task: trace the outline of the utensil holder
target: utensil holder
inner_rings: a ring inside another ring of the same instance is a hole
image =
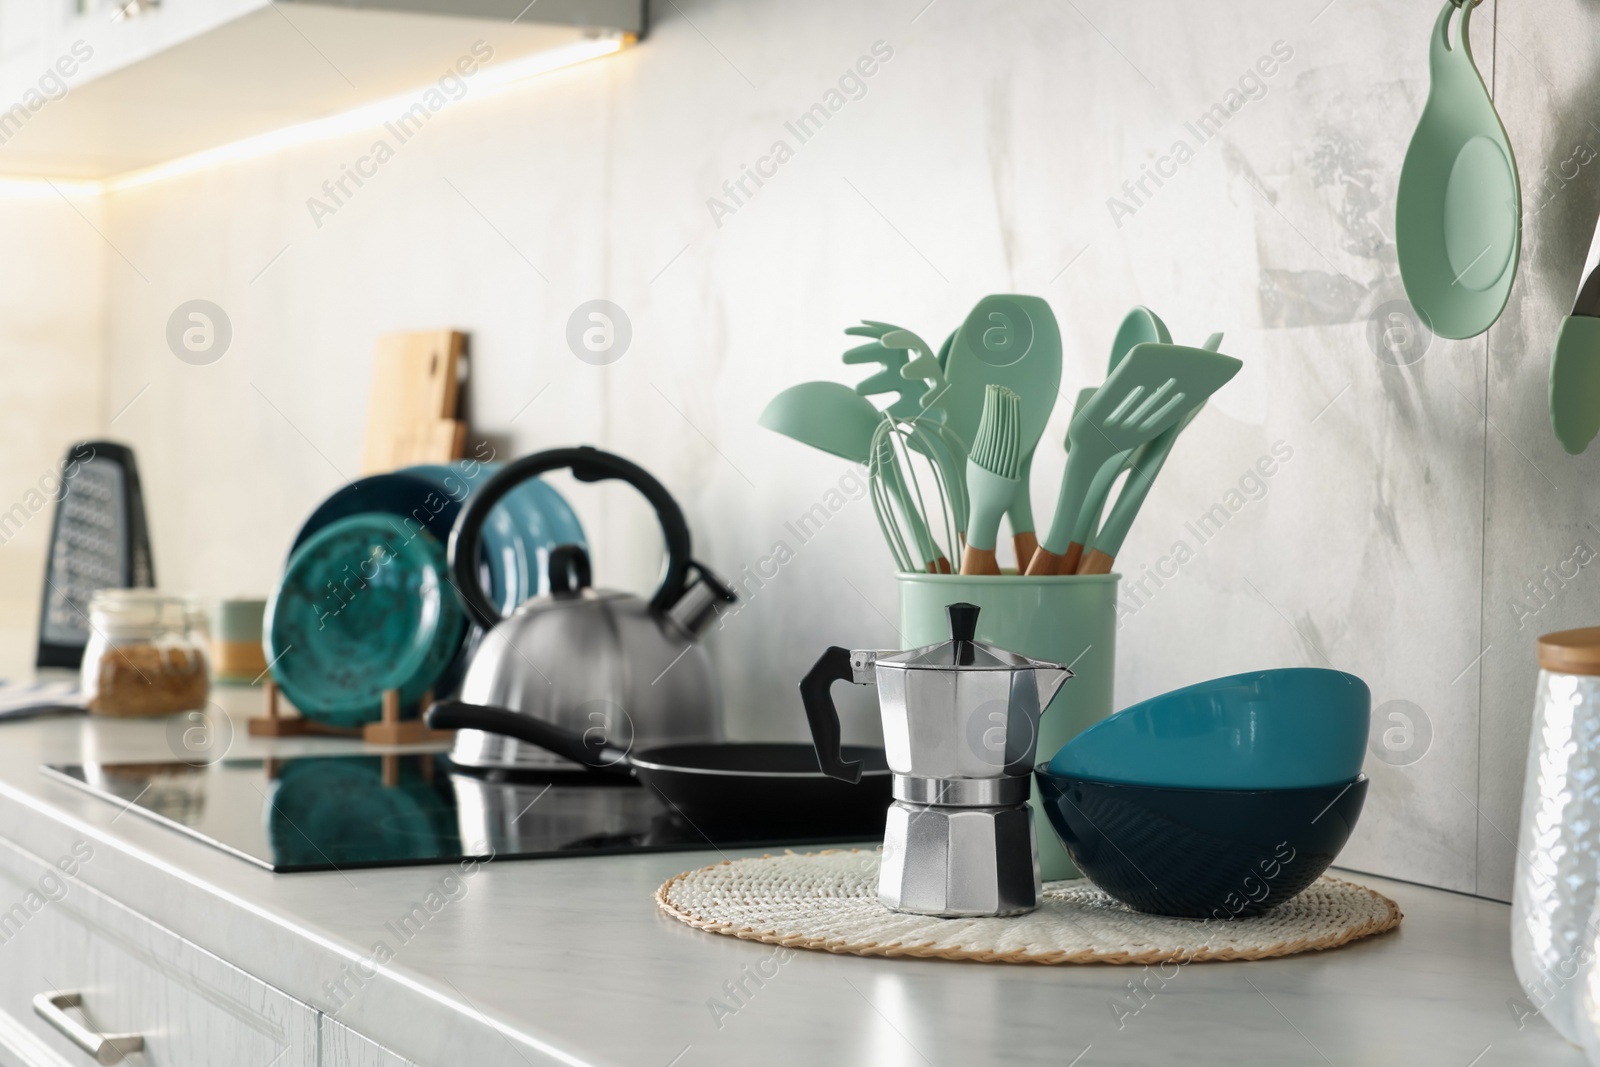
[[[1118,574],[1047,576],[964,576],[904,572],[898,575],[902,647],[915,648],[947,640],[949,626],[944,609],[949,603],[968,602],[980,607],[976,639],[1031,657],[1067,664],[1076,675],[1059,690],[1041,718],[1035,761],[1047,762],[1065,742],[1112,713],[1114,676]],[[1081,876],[1055,835],[1042,807],[1036,783],[1030,800],[1042,879],[1049,881]]]

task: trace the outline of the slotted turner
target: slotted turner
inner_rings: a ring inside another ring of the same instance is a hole
[[[1059,573],[1075,573],[1087,542],[1097,528],[1112,484],[1131,461],[1131,453],[1124,453],[1105,464],[1096,474],[1079,515]],[[1155,312],[1141,305],[1133,308],[1124,318],[1113,341],[1106,374],[1113,373],[1122,360],[1137,345],[1151,342],[1170,344],[1172,340],[1167,326]],[[1070,450],[1070,437],[1063,447]],[[1078,408],[1084,403],[1081,397]]]
[[[1243,364],[1237,359],[1198,348],[1147,342],[1136,346],[1074,417],[1069,430],[1070,450],[1050,532],[1031,560],[1027,572],[1030,576],[1060,573],[1066,551],[1093,480],[1102,467],[1120,453],[1136,448],[1161,433],[1232,378]]]

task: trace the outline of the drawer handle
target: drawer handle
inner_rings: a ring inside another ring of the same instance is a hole
[[[109,1065],[120,1063],[127,1053],[144,1050],[144,1038],[137,1034],[102,1034],[91,1031],[68,1015],[64,1009],[82,1006],[82,994],[77,992],[49,992],[36,995],[32,1002],[36,1013],[75,1045],[93,1057],[98,1064]]]

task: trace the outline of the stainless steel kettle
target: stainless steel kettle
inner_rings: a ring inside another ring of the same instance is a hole
[[[715,742],[722,739],[720,696],[712,667],[697,635],[715,616],[718,605],[737,599],[724,582],[690,556],[690,534],[682,512],[667,490],[641,467],[621,457],[586,446],[540,452],[511,462],[473,494],[451,530],[448,553],[456,591],[468,613],[488,631],[476,650],[450,717],[459,728],[450,759],[460,767],[575,771],[579,765],[526,742],[495,732],[487,715],[481,729],[473,727],[475,707],[525,714],[582,734],[597,753],[666,744]],[[515,486],[539,475],[568,468],[579,481],[621,480],[633,486],[654,506],[668,553],[663,578],[648,602],[633,594],[591,588],[589,557],[580,545],[560,545],[548,554],[549,593],[526,601],[503,619],[482,589],[476,570],[479,537],[491,509]]]

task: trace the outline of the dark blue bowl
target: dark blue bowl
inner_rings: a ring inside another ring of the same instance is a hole
[[[1369,783],[1364,775],[1342,784],[1301,788],[1245,791],[1128,785],[1053,773],[1042,763],[1035,772],[1047,817],[1077,866],[1096,886],[1137,911],[1176,917],[1225,919],[1257,915],[1299,894],[1330,866],[1347,841],[1359,817]]]

